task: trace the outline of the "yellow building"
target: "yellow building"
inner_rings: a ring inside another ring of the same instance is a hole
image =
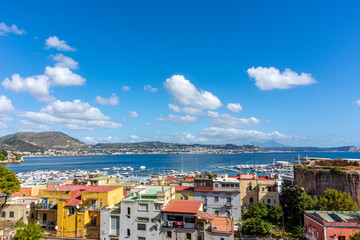
[[[194,187],[182,186],[175,186],[175,199],[178,200],[194,200]]]
[[[268,205],[275,206],[279,205],[279,196],[278,187],[275,179],[268,176],[257,176],[255,172],[255,174],[251,174],[247,173],[248,174],[240,174],[240,182],[241,202],[241,206],[246,208],[250,208],[250,206],[256,204],[257,202],[261,202]]]
[[[38,210],[38,224],[47,230],[47,234],[59,237],[78,238],[97,239],[99,238],[100,222],[100,210],[104,207],[111,206],[119,202],[123,199],[123,187],[119,186],[93,186],[71,185],[64,185],[53,188],[40,190],[39,197],[40,201],[40,205],[37,206]]]

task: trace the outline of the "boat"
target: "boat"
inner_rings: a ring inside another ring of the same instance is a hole
[[[140,169],[146,169],[146,167],[145,166],[141,166]]]

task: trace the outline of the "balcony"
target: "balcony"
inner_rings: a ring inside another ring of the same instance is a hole
[[[55,221],[39,221],[38,224],[39,226],[46,227],[55,227],[56,224]]]
[[[233,207],[233,206],[232,202],[225,202],[224,206],[229,208]]]
[[[165,224],[164,222],[163,227],[174,228],[184,228],[185,224],[185,222],[173,221],[165,221]]]

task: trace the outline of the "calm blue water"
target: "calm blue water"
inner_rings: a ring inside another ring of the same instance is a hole
[[[327,152],[323,153],[262,153],[240,154],[167,154],[145,155],[117,155],[95,156],[72,156],[50,157],[26,157],[24,163],[14,164],[5,164],[6,167],[15,172],[26,172],[38,170],[74,170],[78,169],[85,170],[126,166],[137,168],[144,165],[148,168],[161,169],[169,169],[191,171],[197,170],[204,171],[210,170],[212,171],[221,172],[221,170],[215,168],[218,166],[225,166],[245,164],[267,164],[272,163],[274,158],[278,161],[287,161],[291,162],[300,154],[301,157],[309,156],[310,157],[345,158],[355,158],[360,159],[360,153],[342,152]]]

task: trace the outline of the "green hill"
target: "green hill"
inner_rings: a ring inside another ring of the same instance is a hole
[[[22,132],[13,134],[0,137],[0,149],[20,151],[30,151],[30,152],[46,150],[51,149],[64,150],[68,150],[86,148],[87,145],[78,140],[60,132],[42,132],[38,133],[28,132]]]

